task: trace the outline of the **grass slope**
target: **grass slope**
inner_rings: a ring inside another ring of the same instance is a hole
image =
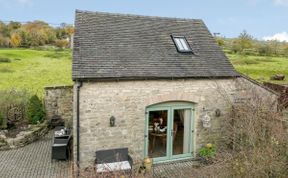
[[[287,84],[288,82],[288,58],[281,57],[277,57],[255,56],[247,56],[231,54],[226,54],[228,58],[229,58],[236,70],[252,78],[262,82],[264,81],[273,82],[271,83]],[[283,81],[270,80],[270,76],[271,76],[276,74],[284,74],[285,76],[285,80]]]
[[[22,89],[30,91],[36,93],[40,96],[44,95],[43,94],[43,86],[64,85],[72,85],[71,74],[71,51],[69,50],[60,51],[54,50],[43,50],[21,49],[0,49],[0,90],[13,88],[18,89]],[[1,63],[1,59],[6,58],[10,59],[10,63],[4,60]]]
[[[58,51],[56,50],[43,50],[21,49],[0,49],[0,90],[14,88],[27,90],[36,93],[40,96],[43,96],[43,87],[47,86],[62,85],[72,85],[71,74],[71,50]],[[252,56],[246,56],[231,54],[226,54],[236,69],[240,72],[260,81],[269,81],[271,75],[280,73],[286,75],[285,81],[271,81],[277,83],[288,83],[288,58]]]

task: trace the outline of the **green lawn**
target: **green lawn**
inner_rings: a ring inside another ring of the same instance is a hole
[[[39,95],[39,96],[43,96],[43,86],[66,85],[72,85],[71,74],[71,50],[65,50],[61,51],[53,50],[43,50],[21,49],[0,49],[0,90],[13,88],[18,89],[22,89],[30,91]],[[7,58],[11,60],[8,62],[4,60],[3,62],[3,58]]]
[[[250,77],[259,81],[267,81],[275,83],[286,84],[288,83],[288,58],[281,57],[277,57],[255,56],[247,56],[231,54],[226,54],[236,69],[238,71]],[[277,81],[273,80],[273,81],[270,80],[270,76],[276,74],[283,74],[286,76],[284,81]]]
[[[0,49],[0,90],[14,88],[27,90],[36,93],[40,96],[43,96],[43,86],[72,85],[71,74],[71,50],[65,50],[61,51],[57,50],[44,50],[22,49]],[[270,57],[250,56],[246,56],[231,54],[227,54],[235,68],[240,72],[260,81],[268,81],[271,75],[280,73],[286,75],[285,81],[271,81],[277,83],[288,83],[288,58]],[[8,58],[8,61],[2,58]]]

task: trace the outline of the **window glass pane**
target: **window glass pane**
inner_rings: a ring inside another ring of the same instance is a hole
[[[173,155],[177,155],[182,154],[189,153],[190,147],[189,143],[190,144],[191,143],[190,138],[190,134],[189,136],[191,129],[190,127],[191,123],[191,109],[176,109],[174,110],[173,123],[173,137],[172,141],[173,145],[173,149],[172,151]]]
[[[190,50],[186,41],[184,38],[180,38],[180,41],[185,51],[189,51]]]
[[[176,44],[178,48],[178,49],[182,51],[183,50],[185,50],[183,45],[182,44],[180,40],[180,38],[174,38]]]
[[[168,110],[159,110],[155,111],[150,111],[149,114],[149,125],[148,129],[149,133],[148,138],[148,156],[151,158],[163,157],[167,156],[167,137],[171,135],[167,133],[168,114]]]
[[[184,36],[182,37],[183,36],[178,37],[180,36],[176,37],[173,37],[173,40],[176,45],[176,46],[178,50],[178,52],[191,52],[191,49],[187,41]]]

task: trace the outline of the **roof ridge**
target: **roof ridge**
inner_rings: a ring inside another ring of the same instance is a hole
[[[95,14],[106,15],[110,15],[110,16],[112,15],[122,17],[124,16],[129,17],[137,17],[142,18],[159,19],[176,20],[179,21],[199,21],[203,22],[203,20],[201,19],[184,18],[174,17],[169,17],[157,16],[141,15],[125,13],[117,13],[105,12],[95,11],[81,10],[77,9],[75,10],[76,14],[79,13],[84,13]]]

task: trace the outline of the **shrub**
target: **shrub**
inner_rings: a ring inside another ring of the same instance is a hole
[[[65,39],[59,39],[61,40],[56,40],[55,43],[56,46],[60,48],[67,48],[69,44],[69,41]]]
[[[7,127],[7,120],[4,116],[4,115],[0,110],[0,129],[6,129]]]
[[[247,65],[258,64],[261,62],[259,61],[255,58],[248,56],[242,55],[238,55],[237,58],[235,58],[232,62],[233,64],[238,65]]]
[[[4,117],[2,113],[0,111],[0,128],[1,128],[4,121]]]
[[[10,40],[9,37],[6,36],[0,33],[0,47],[9,47]],[[1,28],[1,21],[0,23],[0,30]]]
[[[253,40],[254,40],[252,36],[250,35],[244,30],[238,37],[239,38],[234,39],[232,43],[232,51],[234,51],[236,53],[241,53],[244,51],[242,50],[251,49],[253,45]]]
[[[213,144],[209,143],[207,144],[205,145],[207,146],[203,146],[199,151],[199,154],[201,163],[206,164],[212,164],[213,162],[213,158],[215,157],[216,151],[215,146]]]
[[[29,99],[31,95],[28,92],[24,91],[15,90],[11,89],[13,90],[0,90],[0,112],[6,117],[5,119],[10,121],[11,122],[26,121],[26,114],[28,99]]]
[[[285,177],[288,173],[287,165],[288,155],[287,148],[288,150],[288,142],[287,144],[288,134],[285,125],[287,125],[287,121],[277,112],[276,107],[267,103],[272,103],[269,97],[265,99],[260,96],[253,96],[253,93],[250,98],[252,99],[242,104],[234,105],[232,108],[229,116],[223,120],[222,140],[218,146],[222,144],[222,149],[228,152],[229,156],[225,158],[225,165],[227,169],[225,172],[230,174],[227,177]],[[217,175],[220,177],[226,177],[226,176]]]
[[[11,35],[10,42],[12,46],[13,47],[15,47],[13,48],[20,46],[21,44],[21,42],[22,40],[20,35],[16,33],[14,33]]]
[[[215,147],[215,146],[210,143],[209,142],[206,146],[201,148],[199,152],[199,155],[204,158],[207,159],[208,159],[214,156],[216,152]]]
[[[264,58],[257,58],[256,61],[263,62],[275,62],[277,61],[270,57],[266,57]]]
[[[224,46],[225,44],[225,42],[223,38],[216,38],[216,41],[219,46]]]
[[[33,95],[29,100],[27,112],[27,115],[29,123],[34,124],[41,123],[43,121],[45,114],[41,100],[39,99],[37,95]]]
[[[10,63],[12,61],[8,58],[0,58],[0,63]]]
[[[288,173],[287,165],[288,157],[288,129],[288,118],[283,117],[282,113],[278,113],[275,101],[272,97],[262,95],[263,93],[259,94],[259,90],[254,90],[249,87],[249,92],[247,91],[246,96],[250,98],[242,102],[236,103],[232,106],[230,111],[221,118],[220,129],[221,136],[212,138],[214,143],[217,145],[217,153],[213,158],[212,164],[207,165],[203,164],[198,168],[193,170],[193,177],[215,177],[228,178],[233,177],[238,178],[252,178],[265,177],[276,178],[287,177]],[[199,155],[201,156],[209,155],[207,147],[200,149]],[[247,88],[250,85],[244,85],[240,87]]]

